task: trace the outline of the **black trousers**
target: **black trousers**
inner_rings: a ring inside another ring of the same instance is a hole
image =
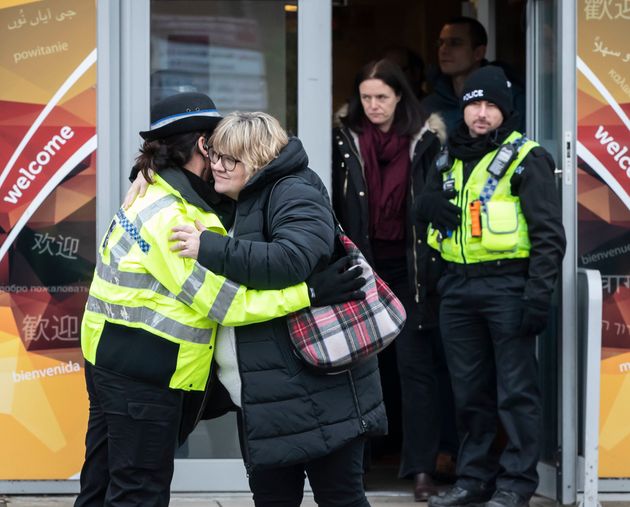
[[[441,278],[438,287],[442,296],[440,312],[441,328],[455,396],[455,403],[461,439],[457,463],[458,485],[465,488],[484,483],[528,497],[534,493],[538,483],[536,468],[539,457],[541,422],[541,407],[534,336],[523,337],[518,335],[522,314],[522,297],[526,279],[522,275],[470,278],[448,272]],[[508,442],[499,456],[491,452],[499,418],[505,430]]]
[[[343,447],[328,455],[305,463],[291,466],[250,471],[249,484],[256,507],[297,507],[301,505],[306,475],[312,488],[315,502],[321,507],[369,507],[370,503],[366,499],[362,480],[364,439],[358,438]]]
[[[88,426],[86,437],[86,454],[80,477],[80,492],[74,507],[135,506],[168,506],[170,497],[170,486],[174,465],[174,453],[176,448],[182,407],[182,392],[147,384],[86,363],[85,368],[86,382],[90,404]]]
[[[395,353],[395,362],[380,362],[384,393],[389,418],[393,409],[398,412],[392,419],[402,427],[401,460],[399,474],[400,478],[411,477],[417,473],[434,473],[438,452],[442,451],[455,455],[458,445],[452,389],[439,328],[420,330],[417,318],[417,306],[409,286],[409,277],[405,259],[377,263],[377,272],[388,284],[404,305],[407,315],[407,322],[395,341],[395,347],[390,347],[381,354]],[[386,389],[385,385],[391,385],[390,390]],[[397,397],[401,400],[392,402]]]

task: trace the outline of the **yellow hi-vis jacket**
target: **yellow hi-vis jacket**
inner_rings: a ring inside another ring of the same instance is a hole
[[[428,229],[428,244],[440,252],[443,259],[449,262],[461,264],[485,262],[506,259],[517,259],[528,258],[531,246],[529,240],[527,222],[522,212],[519,197],[511,194],[511,178],[531,150],[539,144],[528,139],[520,148],[516,157],[498,182],[490,200],[487,205],[488,210],[481,210],[483,229],[480,237],[471,236],[471,217],[470,206],[473,201],[478,200],[485,187],[489,174],[487,169],[499,148],[487,153],[474,167],[465,185],[463,181],[464,166],[461,160],[455,159],[451,168],[443,173],[443,180],[453,177],[457,196],[454,203],[462,210],[462,223],[452,233],[451,237],[442,238],[440,233],[430,225]],[[505,140],[505,144],[514,142],[523,135],[515,131]],[[496,203],[502,205],[493,216],[490,212],[490,207]],[[501,246],[501,235],[510,240],[510,247]],[[492,240],[496,241],[497,245],[492,245]]]
[[[116,324],[116,331],[129,329],[129,340],[139,336],[171,342],[161,347],[176,351],[170,378],[162,379],[170,388],[188,390],[204,390],[209,374],[218,324],[233,326],[256,323],[286,315],[310,305],[306,284],[302,283],[282,290],[252,290],[210,272],[193,259],[181,257],[170,249],[168,240],[173,226],[187,224],[194,225],[196,218],[209,229],[222,234],[226,232],[218,217],[209,208],[205,210],[186,201],[179,192],[160,175],[156,175],[154,184],[150,185],[145,196],[137,199],[128,210],[119,209],[99,249],[97,263],[82,323],[81,344],[85,359],[94,365],[99,365],[99,348],[109,335],[104,329]],[[135,343],[129,342],[129,350],[140,342],[139,337]],[[168,169],[172,177],[177,169]],[[121,364],[128,358],[120,357]]]

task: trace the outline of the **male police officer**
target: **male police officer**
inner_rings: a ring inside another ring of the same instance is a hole
[[[544,149],[515,130],[519,120],[513,109],[510,84],[501,68],[489,65],[474,71],[465,82],[461,97],[464,118],[450,136],[445,150],[437,159],[429,182],[416,210],[419,218],[429,223],[429,244],[440,252],[447,267],[437,286],[441,294],[440,323],[454,391],[461,441],[457,464],[457,483],[449,491],[429,499],[429,507],[458,507],[485,502],[487,507],[524,507],[539,483],[536,468],[539,455],[541,420],[541,406],[535,354],[535,336],[545,329],[553,290],[566,244],[553,174],[554,162]],[[507,443],[500,456],[494,456],[491,451],[497,428],[497,416],[506,430]]]

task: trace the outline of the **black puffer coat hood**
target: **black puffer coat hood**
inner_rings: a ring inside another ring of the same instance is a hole
[[[308,168],[308,157],[304,149],[301,141],[296,137],[292,137],[275,159],[255,173],[242,190],[239,196],[239,200],[247,199],[249,194],[260,192],[274,182],[282,178],[291,174],[296,174]]]

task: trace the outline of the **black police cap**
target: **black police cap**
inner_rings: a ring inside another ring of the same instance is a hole
[[[213,131],[222,118],[213,101],[206,94],[194,92],[186,92],[170,96],[156,103],[151,110],[151,124],[150,129],[139,133],[142,138],[148,141],[164,138],[177,134],[200,131],[209,132]]]

